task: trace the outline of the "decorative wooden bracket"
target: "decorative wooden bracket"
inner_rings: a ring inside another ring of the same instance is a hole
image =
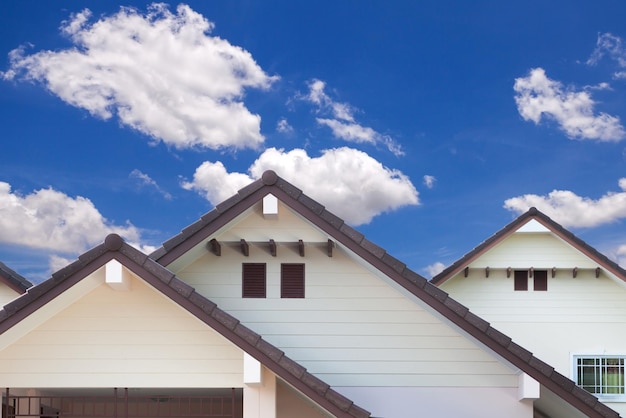
[[[328,239],[327,244],[327,253],[328,257],[332,257],[333,255],[334,242],[332,240]]]
[[[270,238],[269,243],[270,254],[275,257],[277,253],[276,244],[274,240]]]
[[[305,252],[303,240],[299,240],[298,243],[299,254],[302,258],[303,257],[305,256]]]
[[[534,267],[530,267],[529,272],[529,277],[532,278],[533,278],[534,271]]]
[[[210,240],[207,244],[209,251],[217,256],[221,256],[221,245],[215,238]]]
[[[248,257],[249,255],[249,244],[244,240],[246,239],[241,239],[240,242],[241,251],[244,256]]]
[[[464,270],[464,277],[468,277],[469,273],[469,267],[466,267]]]
[[[510,278],[512,270],[511,266],[510,268],[509,266],[506,271],[507,275],[507,278]]]
[[[553,267],[551,270],[551,277],[554,278],[555,278],[556,274],[556,267]]]
[[[601,270],[600,267],[597,267],[595,270],[595,278],[599,278]]]
[[[487,278],[489,277],[490,269],[491,268],[487,267],[485,269],[485,277]]]
[[[572,273],[573,278],[576,278],[577,276],[578,271],[578,267],[574,267]]]

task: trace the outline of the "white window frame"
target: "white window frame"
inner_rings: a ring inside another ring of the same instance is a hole
[[[617,394],[603,393],[596,393],[590,392],[599,399],[606,402],[626,402],[626,354],[603,354],[573,354],[571,363],[572,367],[572,379],[578,387],[578,359],[623,359],[623,372],[624,376],[623,389],[624,393]]]

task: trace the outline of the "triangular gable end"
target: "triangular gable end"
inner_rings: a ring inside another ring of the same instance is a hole
[[[301,190],[279,177],[272,170],[263,174],[262,178],[244,188],[176,236],[162,245],[164,246],[150,256],[162,265],[168,266],[185,256],[188,251],[209,244],[211,237],[233,220],[270,193],[320,230],[332,237],[337,242],[381,274],[385,275],[416,297],[446,319],[513,366],[526,373],[558,397],[589,416],[615,416],[615,412],[601,403],[592,395],[577,386],[573,382],[557,372],[550,366],[535,358],[532,354],[492,327],[424,278],[407,268],[405,264],[391,256],[384,250],[371,242],[317,202],[303,194]]]
[[[566,229],[538,210],[533,207],[517,218],[438,274],[429,281],[438,287],[465,269],[473,262],[512,235],[516,233],[549,233],[572,249],[583,255],[593,267],[604,270],[611,279],[618,281],[622,285],[626,283],[626,271],[617,264]]]
[[[65,294],[70,294],[77,284],[86,283],[87,287],[69,296],[74,300],[89,291],[97,288],[103,281],[95,273],[112,260],[116,260],[153,289],[198,319],[242,351],[254,358],[283,381],[324,410],[338,417],[369,417],[368,413],[309,373],[304,368],[285,356],[284,353],[265,341],[257,334],[240,324],[238,320],[220,309],[209,300],[195,292],[193,288],[179,280],[175,275],[126,243],[118,235],[110,235],[103,244],[82,255],[77,261],[56,273],[48,280],[32,288],[24,295],[5,306],[0,312],[0,341],[3,335],[10,335],[12,330],[18,329],[20,323],[32,320],[40,309],[45,310],[46,305],[51,306]],[[85,279],[90,277],[93,283],[89,283]],[[13,335],[13,340],[20,335]]]

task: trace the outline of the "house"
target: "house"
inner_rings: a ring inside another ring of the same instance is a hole
[[[408,416],[447,417],[618,417],[617,413],[582,388],[393,257],[272,171],[267,172],[147,256],[113,235],[44,282],[32,288],[0,309],[0,381],[4,390],[3,412],[7,418],[42,416],[107,417],[303,417],[367,417],[404,418]]]
[[[508,225],[432,279],[433,283],[469,308],[476,314],[551,365],[560,373],[595,395],[604,403],[622,415],[626,415],[625,369],[626,349],[626,271],[535,208],[531,208]]]
[[[1,262],[0,263],[0,305],[3,305],[8,302],[27,291],[32,285],[32,283],[22,276]]]

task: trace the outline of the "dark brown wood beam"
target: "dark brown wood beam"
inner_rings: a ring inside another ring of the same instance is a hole
[[[578,267],[574,267],[572,272],[573,278],[576,278],[577,276],[578,271]]]
[[[595,278],[599,278],[601,270],[600,267],[597,267],[595,270]]]
[[[327,253],[328,257],[332,257],[333,255],[334,242],[332,240],[328,239],[327,244]]]
[[[241,239],[240,242],[241,251],[244,256],[249,256],[249,244],[244,240],[246,239]]]
[[[210,252],[216,255],[217,256],[221,256],[221,246],[219,242],[214,238],[209,241],[207,245]]]
[[[485,269],[485,277],[488,278],[490,273],[490,269],[491,268],[487,267]]]
[[[306,256],[305,255],[304,243],[303,240],[299,240],[298,243],[299,255],[302,257]]]
[[[270,238],[269,243],[270,254],[275,257],[277,253],[277,250],[275,241],[272,238],[271,240]]]

